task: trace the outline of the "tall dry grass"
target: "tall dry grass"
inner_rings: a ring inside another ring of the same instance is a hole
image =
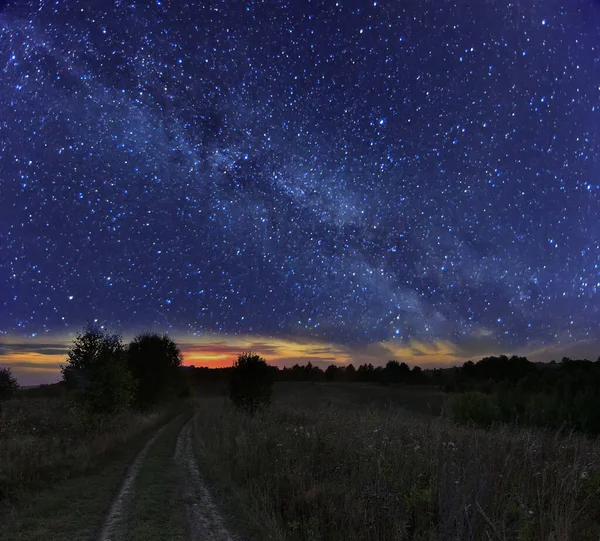
[[[339,409],[334,407],[290,408],[281,404],[253,417],[234,410],[221,399],[201,399],[195,423],[197,452],[205,462],[213,479],[220,479],[230,486],[236,505],[255,515],[256,522],[267,525],[270,539],[311,540],[531,540],[580,541],[600,538],[600,443],[578,435],[560,436],[539,431],[508,428],[485,430],[454,426],[445,420],[423,421],[389,411]]]
[[[124,445],[160,424],[166,417],[166,412],[145,414],[127,413],[116,416],[91,416],[69,405],[68,401],[62,397],[27,397],[3,402],[0,411],[0,500],[17,496],[23,491],[44,481],[66,478],[87,471],[111,454],[121,451]]]

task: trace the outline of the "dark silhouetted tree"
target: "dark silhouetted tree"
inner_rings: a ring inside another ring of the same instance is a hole
[[[180,369],[183,360],[181,352],[177,345],[169,336],[152,333],[142,333],[134,338],[127,349],[127,361],[129,369],[136,381],[136,403],[141,409],[150,407],[175,396],[184,388],[184,374]]]
[[[304,366],[301,366],[297,364],[295,364],[291,369],[291,379],[295,381],[300,381],[304,380],[305,372]]]
[[[356,376],[356,370],[353,364],[351,362],[345,369],[345,376],[348,381],[354,381]]]
[[[315,382],[325,379],[323,370],[309,362],[304,368],[305,375],[304,380]]]
[[[12,374],[10,367],[5,367],[0,369],[0,401],[9,399],[13,397],[16,392],[19,388],[16,378]]]
[[[426,381],[426,377],[423,373],[423,370],[418,366],[414,366],[410,374],[410,377],[412,381],[412,383],[416,384],[425,383]]]
[[[119,335],[111,334],[97,326],[87,326],[83,332],[77,334],[72,347],[68,353],[67,365],[61,368],[62,376],[67,386],[87,409],[95,413],[115,413],[127,409],[134,397],[135,387],[135,382],[127,366],[125,351]]]
[[[398,383],[405,382],[409,378],[410,374],[410,370],[406,363],[399,363],[395,359],[387,362],[383,375],[384,381],[386,383]]]
[[[332,364],[330,365],[329,365],[325,371],[325,376],[327,381],[331,382],[340,379],[341,375],[343,374],[343,370],[336,366]]]
[[[259,408],[270,404],[272,394],[273,378],[274,371],[270,369],[265,360],[258,355],[251,352],[247,352],[238,356],[238,358],[231,372],[230,383],[230,397],[236,406],[253,414]]]
[[[371,382],[376,380],[377,374],[374,367],[371,363],[360,365],[356,373],[356,380],[363,382]]]
[[[313,381],[314,369],[314,368],[311,362],[309,361],[304,367],[304,375],[303,379],[309,381]]]

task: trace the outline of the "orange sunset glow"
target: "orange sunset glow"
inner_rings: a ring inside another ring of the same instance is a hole
[[[380,342],[358,346],[352,346],[298,339],[254,336],[227,336],[214,334],[197,337],[182,335],[174,336],[182,351],[185,365],[204,366],[214,368],[231,366],[240,352],[249,351],[257,352],[271,364],[281,367],[310,362],[324,367],[330,364],[367,363],[381,365],[391,359],[424,367],[435,367],[459,364],[470,358],[475,358],[497,353],[487,343],[482,343],[479,348],[467,350],[448,341],[426,342]],[[69,346],[73,339],[73,335],[65,335],[59,339],[47,340],[38,337],[26,339],[5,339],[0,347],[0,365],[11,367],[22,386],[56,382],[60,377],[60,365],[64,364]],[[546,358],[553,353],[544,347],[528,352],[533,357],[542,356]],[[126,343],[132,337],[125,336]]]

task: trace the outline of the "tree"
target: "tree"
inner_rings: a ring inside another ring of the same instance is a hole
[[[411,377],[412,382],[417,384],[425,382],[425,377],[422,370],[420,366],[414,366],[410,374],[410,379]]]
[[[390,383],[396,383],[405,382],[409,378],[410,374],[410,370],[408,366],[405,362],[400,363],[395,360],[390,360],[386,365],[384,372],[384,381]]]
[[[365,363],[362,365],[360,365],[356,372],[356,381],[369,382],[375,381],[376,377],[375,369],[372,363]]]
[[[127,349],[127,359],[128,367],[137,383],[136,396],[136,404],[142,408],[147,408],[178,394],[182,387],[183,374],[180,369],[183,361],[181,352],[177,345],[169,336],[152,333],[142,333],[134,338]]]
[[[345,369],[344,374],[345,372],[345,377],[350,381],[354,381],[356,374],[356,370],[353,364],[351,362]]]
[[[339,378],[340,374],[344,372],[343,371],[342,369],[332,364],[330,365],[329,365],[325,371],[325,376],[327,381],[330,381],[328,382],[334,381]]]
[[[125,351],[119,335],[110,333],[97,326],[88,326],[82,332],[77,334],[72,347],[68,352],[67,365],[61,368],[63,380],[79,401],[90,411],[96,413],[116,413],[126,409],[131,403],[134,397],[135,383],[126,363]]]
[[[314,372],[313,371],[314,367],[310,361],[304,367],[304,375],[303,380],[310,381],[312,381]]]
[[[267,364],[265,360],[258,355],[251,352],[247,352],[239,355],[231,373],[229,390],[231,399],[237,407],[253,413],[259,408],[270,404],[272,394],[273,376],[273,372]]]
[[[12,374],[11,370],[8,366],[4,368],[0,368],[0,401],[10,399],[15,393],[19,387],[18,383],[16,379]]]
[[[314,365],[313,366],[311,362],[307,362],[309,363],[304,367],[304,374],[305,374],[303,379],[314,382],[320,380],[324,379],[324,372],[319,367]]]

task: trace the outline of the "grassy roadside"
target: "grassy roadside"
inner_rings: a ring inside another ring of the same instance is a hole
[[[128,511],[128,522],[121,538],[124,541],[184,541],[187,537],[186,515],[184,505],[181,504],[180,479],[173,457],[177,437],[181,429],[191,416],[191,411],[180,415],[168,425],[151,447],[135,481],[135,497]]]
[[[6,503],[0,506],[0,514],[2,525],[0,532],[0,541],[45,541],[49,539],[58,541],[89,540],[94,538],[115,495],[118,491],[130,463],[148,438],[152,430],[147,430],[131,440],[122,448],[119,456],[106,461],[97,471],[55,483],[41,490],[22,497],[12,505]]]
[[[121,484],[131,462],[154,431],[160,426],[176,415],[177,411],[165,411],[150,418],[136,428],[131,424],[124,425],[121,434],[111,433],[112,437],[105,436],[100,440],[104,443],[95,448],[87,441],[78,446],[67,448],[63,453],[44,463],[43,476],[37,474],[34,485],[30,480],[18,493],[18,497],[0,502],[0,541],[92,540],[96,536],[108,509]],[[77,461],[78,453],[85,455],[81,463],[68,464],[67,459]],[[30,469],[40,467],[34,462],[30,462]],[[50,469],[51,465],[56,465],[56,472]],[[36,457],[26,455],[29,461]]]
[[[95,471],[104,461],[109,460],[120,453],[122,448],[130,441],[162,424],[172,413],[167,410],[146,413],[128,412],[113,416],[101,415],[90,415],[76,408],[64,397],[37,397],[11,400],[3,403],[0,412],[0,504],[19,500],[22,495],[28,495],[32,490],[76,476]]]
[[[218,450],[224,447],[215,447],[215,441],[207,435],[219,433],[221,423],[224,419],[221,414],[223,406],[223,398],[219,397],[198,398],[199,414],[194,418],[192,432],[194,453],[202,475],[216,497],[215,501],[223,510],[229,521],[229,525],[232,531],[244,532],[244,539],[250,541],[284,541],[288,539],[276,514],[268,507],[264,506],[266,495],[255,493],[251,487],[239,485],[234,478],[225,456],[220,456]]]

